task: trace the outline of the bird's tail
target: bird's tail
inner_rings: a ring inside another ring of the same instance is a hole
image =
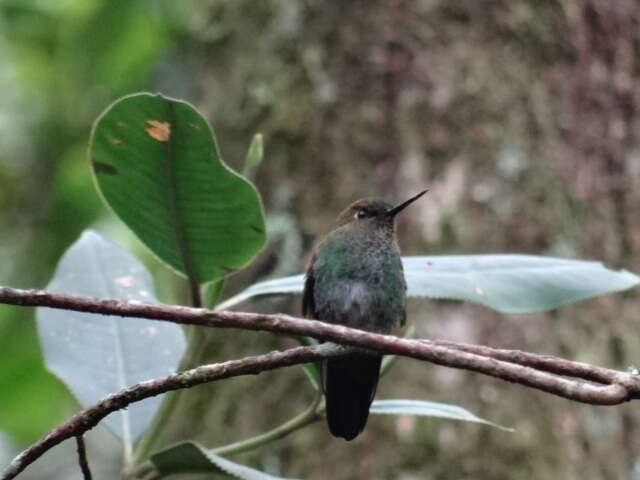
[[[323,381],[326,400],[326,415],[330,432],[335,436],[350,440],[356,437],[364,428],[368,418],[370,406],[373,400],[378,382],[382,357],[373,355],[361,354],[338,359],[327,360],[324,364]]]

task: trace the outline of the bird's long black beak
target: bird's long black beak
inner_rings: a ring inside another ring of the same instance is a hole
[[[393,217],[422,196],[430,190],[427,189],[422,191],[416,195],[394,207],[387,211],[387,216]]]

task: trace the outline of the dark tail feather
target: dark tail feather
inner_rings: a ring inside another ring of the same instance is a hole
[[[350,440],[356,437],[363,429],[367,422],[370,406],[373,400],[378,382],[382,356],[357,355],[333,360],[327,360],[324,365],[324,386],[326,401],[326,415],[330,432],[335,436]]]

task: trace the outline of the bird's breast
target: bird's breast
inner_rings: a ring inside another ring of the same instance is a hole
[[[399,254],[389,246],[387,250],[378,248],[372,252],[354,245],[344,244],[331,247],[320,252],[313,268],[315,277],[314,298],[317,319],[329,322],[377,332],[389,332],[391,328],[403,321],[405,308],[405,283]]]

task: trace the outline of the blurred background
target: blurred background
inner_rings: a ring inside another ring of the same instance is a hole
[[[301,272],[315,237],[326,232],[341,209],[356,198],[376,195],[394,203],[427,186],[431,192],[404,215],[399,226],[400,244],[406,254],[520,252],[604,261],[610,267],[640,271],[640,0],[494,0],[449,2],[445,0],[260,1],[80,0],[0,0],[0,285],[45,287],[62,252],[89,226],[137,252],[156,275],[161,300],[177,301],[171,288],[178,281],[155,262],[99,201],[85,155],[92,121],[113,99],[137,91],[156,91],[193,102],[213,124],[224,159],[238,170],[255,131],[265,135],[265,159],[255,179],[264,201],[270,235],[269,245],[254,264],[227,282],[226,296],[257,279]],[[378,398],[419,398],[458,404],[488,419],[517,429],[513,434],[477,425],[408,417],[372,417],[363,435],[349,445],[329,436],[320,423],[234,460],[289,477],[338,480],[356,478],[416,480],[455,479],[640,479],[640,417],[637,404],[593,408],[481,376],[402,359],[380,386]],[[419,335],[546,353],[621,369],[639,364],[637,289],[535,315],[507,316],[470,304],[412,300],[409,315]],[[258,433],[302,410],[312,394],[299,368],[199,388],[165,443],[191,437],[213,447]],[[43,369],[31,310],[0,306],[0,442],[18,448],[37,438],[77,408],[64,386]],[[207,359],[233,358],[291,344],[271,335],[237,331],[215,333]],[[299,302],[269,300],[244,307],[265,311],[298,312]]]

